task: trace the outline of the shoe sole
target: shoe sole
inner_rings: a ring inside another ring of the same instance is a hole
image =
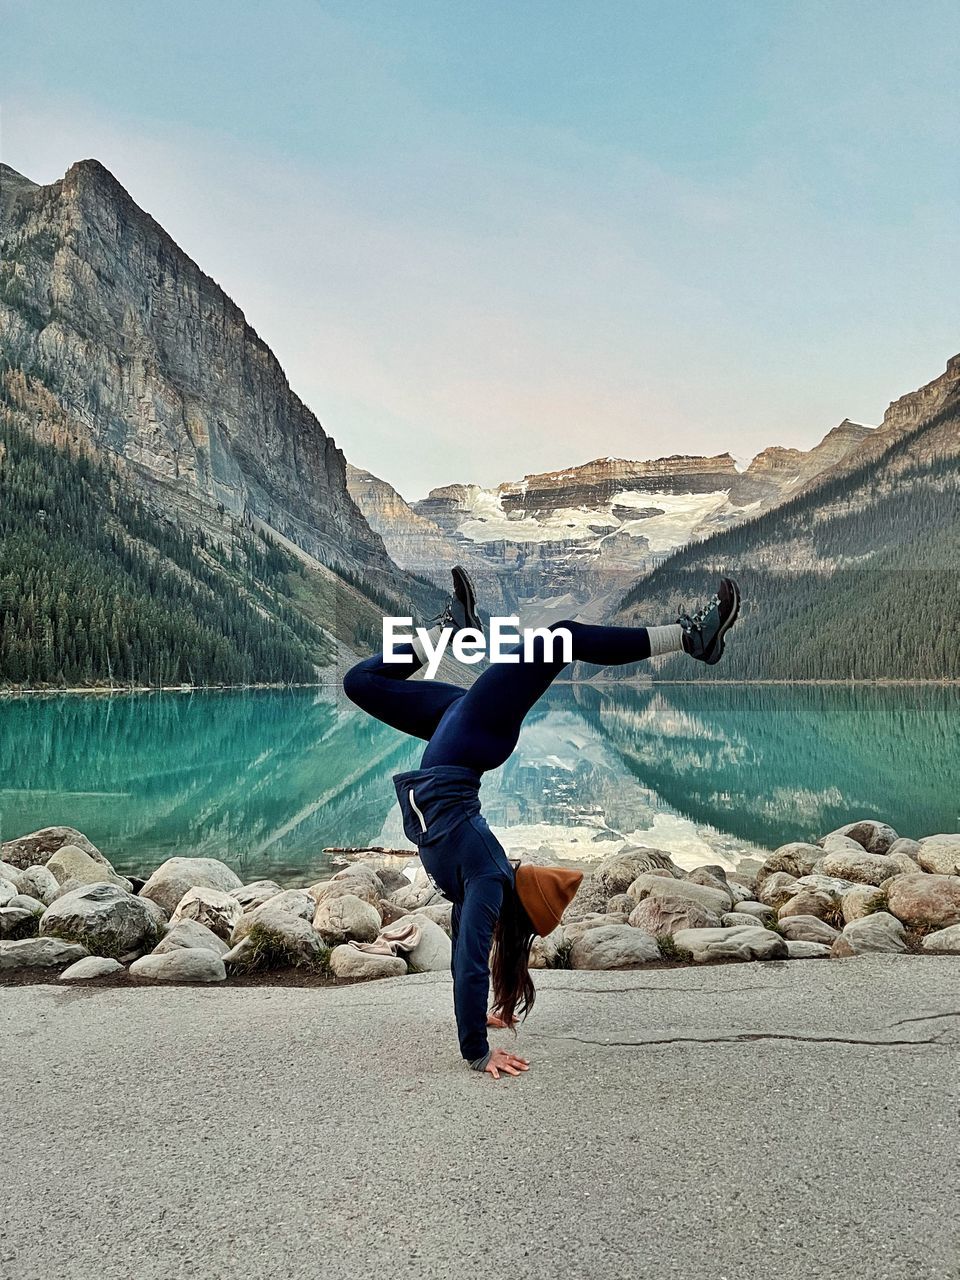
[[[476,594],[474,586],[468,574],[461,566],[457,565],[451,571],[454,582],[454,591],[463,606],[468,626],[478,630],[481,629],[481,622],[476,607]],[[457,587],[462,587],[464,599],[460,597]]]
[[[741,596],[738,584],[733,579],[725,578],[721,581],[727,583],[731,589],[733,597],[733,606],[730,613],[721,625],[714,641],[714,650],[710,657],[705,659],[706,665],[714,665],[720,661],[724,651],[724,637],[737,620],[741,605]]]

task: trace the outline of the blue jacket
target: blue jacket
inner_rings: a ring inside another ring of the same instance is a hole
[[[489,990],[489,957],[493,931],[499,916],[505,892],[513,888],[515,874],[503,850],[480,813],[480,775],[465,766],[436,766],[395,775],[393,779],[401,809],[405,834],[418,847],[423,867],[438,891],[453,903],[452,960],[455,1011],[462,1056],[476,1069],[483,1070],[489,1057],[486,1021]]]

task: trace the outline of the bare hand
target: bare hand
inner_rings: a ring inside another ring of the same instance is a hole
[[[529,1069],[528,1060],[498,1048],[492,1051],[489,1059],[484,1069],[485,1073],[491,1074],[493,1078],[499,1080],[501,1071],[514,1077]]]
[[[496,1029],[506,1029],[517,1025],[518,1020],[515,1016],[509,1023],[498,1015],[493,1013],[488,1013],[486,1023],[488,1027]]]

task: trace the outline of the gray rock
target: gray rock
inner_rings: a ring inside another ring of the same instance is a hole
[[[14,881],[0,880],[0,907],[5,907],[14,898],[18,895],[19,891],[18,885]]]
[[[737,903],[736,909],[737,913],[750,915],[764,924],[772,924],[777,918],[776,911],[762,902],[755,900],[745,900]]]
[[[171,916],[170,922],[173,926],[182,920],[192,920],[203,925],[225,940],[230,938],[234,928],[244,913],[239,901],[228,892],[206,887],[196,887],[187,891]]]
[[[860,849],[856,852],[829,852],[823,862],[823,873],[829,876],[840,878],[855,883],[877,886],[901,871],[898,862],[886,856],[873,854]]]
[[[39,900],[45,905],[50,905],[56,898],[60,891],[60,885],[53,873],[45,866],[38,865],[24,869],[19,875],[18,882],[19,891],[23,894],[27,894]]]
[[[36,913],[31,910],[11,905],[0,907],[0,939],[16,939],[36,936],[39,930],[39,919]],[[15,898],[10,902],[16,902]]]
[[[413,911],[422,906],[433,905],[444,901],[442,895],[425,879],[411,884],[404,888],[398,889],[388,895],[388,902],[409,911]],[[338,889],[341,893],[345,891],[349,892],[351,886],[345,885],[342,891]]]
[[[113,975],[123,971],[123,965],[113,958],[100,956],[89,956],[75,962],[66,968],[59,976],[59,981],[64,982],[85,981]]]
[[[788,954],[786,941],[779,934],[759,926],[710,929],[694,929],[682,931],[674,935],[674,943],[679,947],[690,952],[693,960],[699,962],[725,959],[746,961],[755,960],[786,959]]]
[[[322,903],[339,897],[350,896],[359,898],[378,910],[382,894],[368,878],[356,875],[339,880],[335,879],[309,887],[306,891],[318,907]],[[401,901],[408,904],[408,910],[417,905],[427,905],[439,899],[440,896],[424,876],[406,889],[399,889],[389,896],[393,902]]]
[[[344,944],[335,947],[330,954],[330,968],[337,978],[355,980],[370,980],[403,976],[407,973],[407,965],[400,956],[385,956],[369,954]]]
[[[787,940],[787,959],[827,958],[831,957],[831,946],[816,942],[800,940]]]
[[[292,911],[271,908],[268,902],[257,911],[251,928],[233,948],[224,955],[224,963],[233,968],[285,968],[320,964],[328,951],[322,938],[309,921]],[[443,935],[449,949],[449,940]]]
[[[410,972],[423,972],[449,971],[451,966],[451,940],[441,926],[422,912],[417,912],[413,918],[422,931],[421,940],[415,948],[407,954],[406,959]]]
[[[907,948],[904,928],[901,922],[887,912],[879,911],[846,925],[840,937],[832,945],[832,955],[836,957],[846,957],[859,954],[905,952]]]
[[[820,873],[812,873],[798,879],[788,891],[788,897],[804,891],[811,890],[826,893],[839,906],[843,894],[853,886],[854,882],[841,878],[833,877]]]
[[[898,875],[884,885],[889,912],[909,927],[929,931],[960,923],[960,877],[918,873]]]
[[[844,922],[849,923],[855,920],[863,918],[886,906],[886,895],[875,887],[870,885],[856,885],[845,891],[841,899],[841,909]]]
[[[925,950],[935,952],[960,953],[960,924],[955,924],[928,934],[923,938],[922,945]]]
[[[764,878],[758,891],[760,902],[776,911],[787,901],[798,882],[797,878],[786,872],[774,872]],[[739,909],[743,909],[742,903]]]
[[[452,922],[453,904],[443,899],[441,902],[417,909],[411,913],[417,918],[426,917],[441,927],[449,937],[452,930]]]
[[[709,864],[695,868],[687,873],[686,882],[707,886],[731,895],[731,904],[733,900],[733,894],[727,881],[725,869],[718,865]]]
[[[101,856],[95,858],[79,846],[65,845],[50,857],[45,868],[53,874],[59,885],[59,894],[71,891],[83,885],[105,883],[119,887],[129,892],[132,887],[127,879],[117,874],[107,860]]]
[[[790,897],[779,909],[778,918],[782,921],[792,916],[812,916],[822,920],[828,919],[836,913],[836,901],[832,896],[820,890],[804,889]]]
[[[334,946],[352,940],[371,943],[378,935],[382,924],[380,915],[376,908],[359,897],[351,894],[323,899],[317,906],[312,925],[328,945]]]
[[[228,944],[207,926],[195,920],[189,919],[181,919],[169,927],[164,935],[153,949],[153,954],[164,954],[180,949],[205,948],[222,957],[230,950]]]
[[[673,901],[678,897],[697,904],[715,916],[718,921],[722,914],[732,909],[733,903],[729,890],[716,888],[691,882],[686,880],[675,880],[645,873],[632,882],[628,890],[629,896],[639,901],[651,896],[668,898]]]
[[[756,927],[758,922],[758,917],[750,913],[736,911],[723,914],[720,924],[725,928],[748,927]],[[771,920],[775,914],[767,908]]]
[[[184,983],[205,983],[222,981],[227,977],[223,959],[206,948],[179,948],[164,954],[144,956],[131,964],[129,971],[131,977],[142,981]]]
[[[862,845],[846,836],[834,833],[822,838],[820,842],[824,855],[831,853],[836,854],[847,853],[853,855],[864,851]]]
[[[370,866],[362,862],[352,863],[335,873],[330,883],[355,883],[360,880],[373,890],[377,901],[384,896],[384,885],[378,873]]]
[[[923,871],[933,874],[956,876],[960,875],[960,834],[939,834],[924,838],[919,843],[918,862]]]
[[[822,919],[812,916],[797,915],[781,919],[779,927],[781,934],[790,942],[808,942],[831,946],[840,935],[840,931]]]
[[[607,913],[617,913],[629,915],[636,905],[636,900],[626,893],[614,894],[609,900],[607,900],[605,909]]]
[[[643,930],[626,924],[604,924],[594,928],[585,929],[580,936],[574,940],[570,952],[570,967],[574,969],[609,970],[632,968],[645,964],[659,962],[662,958],[660,950],[654,937]]]
[[[562,956],[567,947],[566,934],[563,926],[558,926],[549,934],[543,937],[538,936],[534,938],[530,953],[530,968],[539,969],[550,969],[558,967]]]
[[[154,905],[113,884],[93,883],[66,893],[45,910],[40,922],[40,934],[81,943],[91,953],[117,957],[129,952],[151,948],[155,945],[164,925],[163,916]]]
[[[153,872],[140,892],[140,896],[151,900],[160,905],[168,916],[172,915],[187,892],[193,888],[211,888],[227,893],[242,887],[239,877],[224,863],[218,859],[173,857],[164,862]]]
[[[822,851],[818,846],[801,842],[791,842],[781,846],[765,859],[757,873],[756,882],[756,892],[759,893],[765,881],[775,874],[786,874],[796,878],[810,873],[814,865],[822,856]]]
[[[19,889],[20,881],[20,877],[23,873],[21,869],[13,866],[13,865],[0,860],[0,881],[6,881],[13,885]]]
[[[234,927],[230,936],[231,946],[235,946],[254,928],[262,912],[285,912],[308,922],[312,921],[317,905],[306,890],[286,890],[278,894],[263,904],[244,912]]]
[[[45,904],[34,897],[23,893],[18,893],[15,897],[11,898],[6,905],[10,908],[24,909],[37,916],[42,915],[45,909]]]
[[[50,937],[37,937],[21,940],[0,942],[0,971],[12,971],[35,967],[52,968],[65,966],[88,955],[87,948],[78,944],[66,942],[58,938]]]
[[[603,883],[595,875],[585,875],[573,899],[564,912],[562,918],[565,923],[579,920],[592,913],[602,913],[606,911],[608,902],[614,897],[621,897],[619,893],[611,894]],[[670,873],[663,870],[662,875],[669,877]]]
[[[837,836],[853,840],[869,853],[883,856],[899,838],[896,831],[887,824],[870,819],[866,819],[846,824],[825,836],[820,843],[826,848],[826,842]]]
[[[596,882],[605,892],[606,898],[628,891],[630,885],[642,874],[657,871],[665,871],[672,878],[682,879],[684,874],[667,851],[641,846],[624,846],[602,858],[593,873]]]
[[[654,936],[674,933],[681,929],[692,928],[715,927],[720,925],[720,915],[687,896],[667,892],[659,894],[649,894],[637,903],[634,898],[627,898],[633,905],[627,921],[631,926],[642,929]]]
[[[246,911],[261,905],[282,892],[281,886],[272,880],[259,880],[229,891],[237,900]]]
[[[22,869],[32,866],[46,864],[50,856],[65,846],[78,847],[96,860],[105,861],[99,850],[80,832],[73,828],[64,826],[47,827],[5,843],[0,848],[0,859],[13,866]]]
[[[920,845],[918,841],[900,836],[887,851],[888,856],[906,855],[916,864],[918,864]]]

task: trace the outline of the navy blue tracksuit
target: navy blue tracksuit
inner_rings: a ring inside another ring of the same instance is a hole
[[[408,680],[423,664],[409,645],[406,650],[415,659],[409,664],[384,663],[382,653],[355,665],[344,677],[344,691],[353,702],[386,724],[428,742],[419,769],[394,777],[407,837],[418,846],[423,866],[440,891],[453,903],[453,955],[454,999],[461,1053],[475,1069],[482,1070],[489,1056],[486,1026],[491,938],[506,892],[513,892],[514,874],[502,848],[480,814],[479,790],[482,772],[501,766],[514,749],[525,716],[567,664],[557,658],[547,659],[543,638],[537,639],[532,662],[490,664],[470,689],[442,682]],[[646,628],[605,627],[565,621],[551,625],[571,631],[573,660],[601,665],[634,663],[651,656]]]

